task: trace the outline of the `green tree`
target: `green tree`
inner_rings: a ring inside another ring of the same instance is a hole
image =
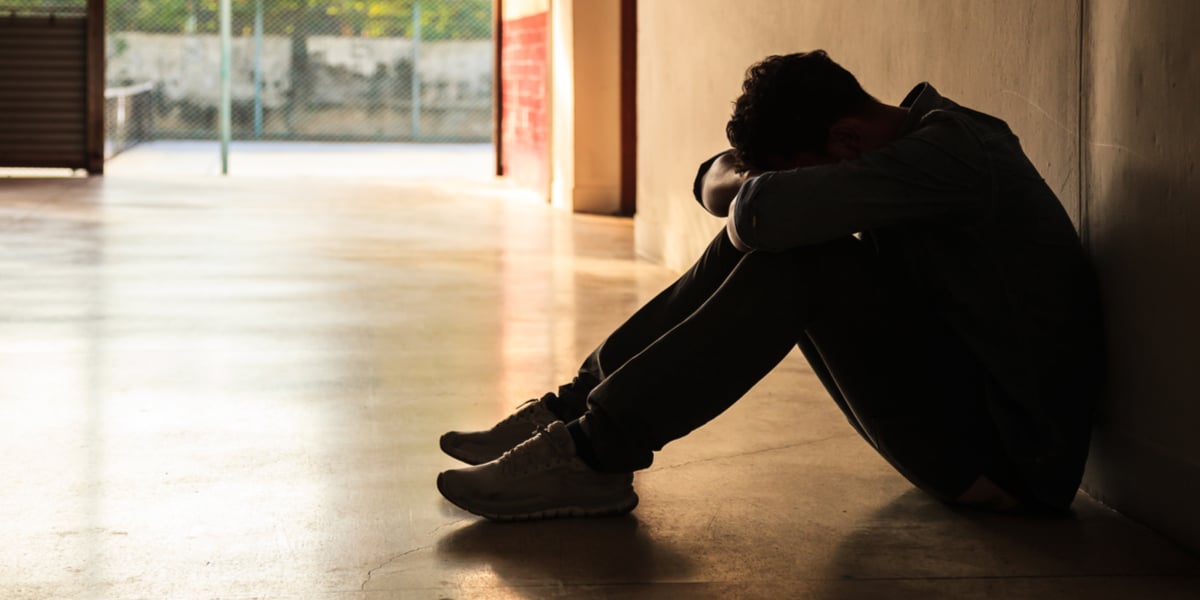
[[[86,0],[0,0],[0,15],[31,13],[35,12],[39,14],[50,13],[56,10],[61,10],[65,12],[77,13],[86,9]]]
[[[415,2],[420,2],[422,38],[427,40],[472,39],[489,39],[492,34],[492,0],[263,0],[264,30],[269,34],[345,35],[360,37],[411,37]],[[107,0],[109,31],[184,32],[190,30],[209,33],[216,32],[219,26],[219,0]],[[235,33],[249,32],[253,25],[256,7],[255,0],[232,0],[232,22]],[[8,0],[36,4],[63,0]],[[79,4],[84,0],[68,0]]]

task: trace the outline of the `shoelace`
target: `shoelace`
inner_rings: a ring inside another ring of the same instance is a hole
[[[548,432],[548,428],[543,426],[538,428],[534,436],[502,454],[498,462],[502,472],[511,476],[518,476],[566,463],[570,460],[571,454],[561,447]]]
[[[534,406],[544,400],[545,396],[541,399],[531,399],[522,403],[517,410],[500,421],[497,425],[505,425],[519,421],[526,421],[541,426],[531,417],[531,413]],[[547,396],[553,394],[546,394]]]

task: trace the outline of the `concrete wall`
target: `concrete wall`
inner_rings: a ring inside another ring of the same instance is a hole
[[[685,268],[722,225],[693,202],[689,189],[698,162],[727,147],[723,129],[746,67],[766,55],[822,48],[857,75],[869,93],[896,104],[914,84],[927,79],[949,97],[1007,120],[1090,244],[1101,272],[1109,315],[1113,369],[1112,393],[1100,409],[1101,423],[1086,486],[1093,494],[1195,547],[1200,547],[1200,517],[1186,507],[1195,501],[1200,438],[1190,433],[1200,425],[1200,410],[1185,379],[1197,356],[1200,321],[1190,310],[1197,304],[1199,182],[1195,167],[1200,129],[1191,115],[1197,105],[1200,51],[1189,30],[1200,20],[1200,2],[1130,0],[814,0],[802,3],[791,0],[657,0],[638,4],[638,253],[678,269]]]
[[[1084,86],[1085,145],[1084,190],[1089,245],[1102,278],[1111,358],[1110,399],[1102,408],[1085,487],[1100,499],[1195,547],[1200,549],[1200,518],[1195,508],[1200,485],[1200,404],[1193,377],[1200,362],[1200,153],[1200,45],[1194,32],[1200,21],[1200,4],[1191,0],[1090,0],[1085,7]]]

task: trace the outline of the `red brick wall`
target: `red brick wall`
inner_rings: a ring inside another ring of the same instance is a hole
[[[547,67],[548,13],[543,12],[503,21],[501,45],[501,160],[501,173],[525,185],[539,189],[547,189],[549,178],[549,150],[547,97],[548,71]]]

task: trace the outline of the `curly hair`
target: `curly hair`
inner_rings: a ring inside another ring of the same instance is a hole
[[[741,169],[765,170],[771,159],[791,156],[799,152],[823,153],[830,126],[842,117],[860,112],[875,101],[861,86],[854,75],[830,59],[823,49],[810,52],[770,56],[748,68],[739,98],[735,101],[733,113],[726,127],[727,138],[734,151],[734,156]]]

